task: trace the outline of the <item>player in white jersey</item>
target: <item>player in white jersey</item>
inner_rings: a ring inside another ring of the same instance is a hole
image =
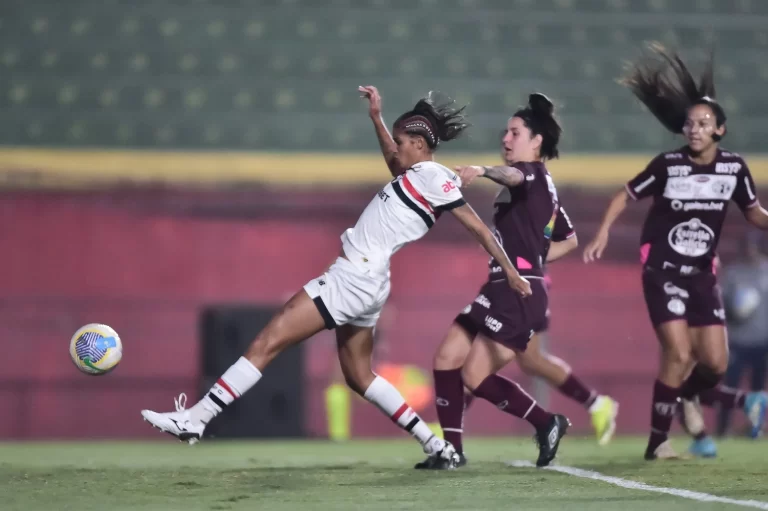
[[[521,277],[492,233],[462,197],[460,180],[452,171],[433,161],[433,153],[440,142],[454,139],[467,127],[461,109],[454,108],[453,102],[437,102],[432,93],[395,121],[391,146],[386,148],[387,163],[395,179],[385,186],[368,205],[355,226],[342,234],[342,253],[325,273],[307,284],[287,302],[258,335],[244,355],[224,373],[203,399],[189,409],[185,409],[186,395],[176,399],[176,412],[161,413],[143,409],[142,416],[155,427],[191,444],[200,440],[209,421],[259,381],[266,366],[283,350],[312,336],[325,328],[336,330],[339,360],[347,383],[351,389],[378,407],[397,424],[416,438],[428,455],[441,458],[448,467],[456,467],[458,456],[452,445],[435,436],[392,385],[372,371],[373,330],[389,293],[389,262],[392,255],[403,246],[424,236],[443,211],[449,211],[473,234],[492,257],[501,263],[510,286],[523,296],[531,295],[530,283]],[[374,88],[360,88],[369,101],[370,113],[378,132],[387,131],[380,114],[380,98]]]

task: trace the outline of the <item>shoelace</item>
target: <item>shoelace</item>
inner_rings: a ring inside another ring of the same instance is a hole
[[[181,412],[185,411],[185,407],[187,399],[187,397],[185,393],[181,393],[178,397],[174,399],[175,408],[177,412]]]

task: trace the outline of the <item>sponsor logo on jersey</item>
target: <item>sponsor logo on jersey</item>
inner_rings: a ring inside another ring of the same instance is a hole
[[[469,314],[471,311],[472,306],[473,305],[469,304],[462,310],[461,314]]]
[[[742,167],[741,163],[737,162],[717,162],[715,168],[715,172],[719,174],[736,174],[740,171]]]
[[[475,302],[484,307],[488,309],[490,308],[491,304],[490,300],[485,296],[485,295],[481,294],[476,297]]]
[[[683,158],[683,154],[681,153],[668,153],[666,154],[665,155],[665,159],[681,159]]]
[[[682,255],[692,257],[698,257],[704,255],[709,252],[713,245],[715,240],[715,235],[713,230],[707,225],[697,218],[693,218],[688,221],[680,223],[673,227],[670,231],[668,237],[669,244],[674,251]]]
[[[455,184],[450,181],[447,181],[442,185],[442,189],[444,193],[448,193],[452,190],[456,189],[456,188]]]
[[[668,177],[685,177],[689,175],[692,170],[692,166],[682,165],[667,166]]]
[[[676,199],[671,201],[670,206],[675,211],[681,211],[679,210],[688,211],[723,211],[725,204],[724,202],[715,202],[717,201],[703,202],[694,201],[685,203]]]
[[[729,201],[732,195],[736,185],[736,176],[730,175],[693,175],[685,177],[668,177],[663,196],[670,200],[678,200],[685,201],[689,200],[710,201]]]
[[[667,295],[674,296],[679,296],[683,298],[689,298],[689,294],[686,290],[679,287],[675,285],[671,282],[665,282],[663,286],[664,290]]]
[[[714,316],[723,321],[727,320],[726,319],[726,314],[724,309],[722,308],[718,308],[720,309],[714,309],[713,312]]]
[[[669,311],[676,315],[681,316],[685,314],[686,308],[684,302],[678,298],[673,298],[668,301],[667,307]]]
[[[501,322],[490,316],[486,316],[485,319],[485,324],[488,329],[494,332],[499,332],[503,326]]]
[[[680,269],[680,274],[683,275],[687,275],[693,273],[694,269],[694,267],[689,265],[682,265]]]

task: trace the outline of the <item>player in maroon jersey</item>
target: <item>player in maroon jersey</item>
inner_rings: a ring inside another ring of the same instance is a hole
[[[471,320],[467,313],[460,313],[434,355],[433,370],[438,418],[445,437],[452,443],[461,457],[460,466],[467,464],[463,450],[463,416],[473,399],[473,395],[465,390],[461,377],[461,371],[475,337],[480,333],[475,321]],[[566,362],[543,351],[540,346],[540,334],[546,331],[549,325],[549,309],[544,320],[536,329],[524,351],[518,351],[515,358],[520,368],[527,374],[540,377],[567,396],[583,405],[590,411],[599,444],[604,445],[610,441],[615,429],[618,404],[609,397],[600,395],[574,375]],[[557,260],[576,248],[578,244],[575,229],[562,205],[558,204],[556,218],[542,259],[547,263]],[[515,131],[520,131],[519,121],[533,116],[544,115],[546,124],[553,115],[548,111],[541,113],[522,110],[511,117],[502,133],[501,146],[501,158],[509,167],[525,159],[534,159],[533,153],[518,154],[508,151],[507,146]],[[490,301],[481,291],[470,307],[483,307]],[[415,467],[421,469],[440,469],[429,458]],[[491,275],[499,270],[492,260],[490,264]],[[541,129],[542,121],[530,123],[535,128]],[[549,286],[548,276],[542,272],[547,290]]]
[[[613,197],[596,236],[584,250],[584,262],[592,262],[602,257],[608,242],[610,227],[625,208],[627,201],[654,197],[641,234],[642,283],[649,314],[661,345],[661,362],[653,393],[651,431],[645,459],[678,457],[668,441],[668,433],[680,399],[693,400],[697,395],[710,395],[721,380],[729,361],[724,310],[719,287],[713,269],[717,246],[729,201],[733,200],[750,223],[762,229],[768,229],[768,214],[758,201],[753,180],[745,161],[737,154],[720,148],[719,143],[726,133],[726,114],[716,99],[711,58],[698,84],[682,60],[659,45],[653,45],[649,54],[631,67],[623,82],[669,131],[685,135],[687,145],[675,151],[660,153],[648,166]],[[765,417],[766,399],[758,395],[744,405],[753,421],[761,424]]]
[[[491,259],[488,280],[473,303],[466,307],[453,323],[435,358],[435,379],[438,415],[446,437],[461,441],[461,426],[463,415],[465,386],[475,396],[488,400],[501,410],[526,420],[534,426],[539,447],[538,467],[548,465],[555,456],[561,439],[570,424],[565,416],[551,414],[543,409],[519,385],[495,374],[511,361],[524,355],[534,333],[543,329],[547,321],[548,301],[543,270],[544,261],[560,206],[555,186],[543,162],[558,156],[557,147],[562,129],[555,118],[551,101],[543,94],[531,94],[528,106],[518,111],[509,121],[503,141],[506,165],[491,167],[470,166],[456,168],[465,187],[478,177],[485,177],[504,186],[496,198],[494,216],[495,234],[519,272],[531,282],[533,294],[523,300],[501,289],[499,263]],[[415,468],[441,469],[440,463],[428,458]],[[550,252],[553,257],[566,252],[554,247]]]

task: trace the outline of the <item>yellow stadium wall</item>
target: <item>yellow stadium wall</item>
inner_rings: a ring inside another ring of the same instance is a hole
[[[6,148],[0,150],[0,179],[23,180],[29,184],[51,184],[75,186],[86,183],[112,183],[118,181],[145,181],[214,183],[239,182],[321,185],[360,185],[381,183],[385,174],[383,162],[379,154],[319,153],[174,152],[148,151],[74,150],[24,149]],[[654,155],[650,154],[576,154],[550,163],[550,169],[559,185],[606,186],[618,186],[643,168]],[[445,154],[438,154],[438,160],[448,166],[463,164],[496,164],[499,160],[498,154]],[[748,156],[748,163],[757,183],[768,183],[768,155]]]

